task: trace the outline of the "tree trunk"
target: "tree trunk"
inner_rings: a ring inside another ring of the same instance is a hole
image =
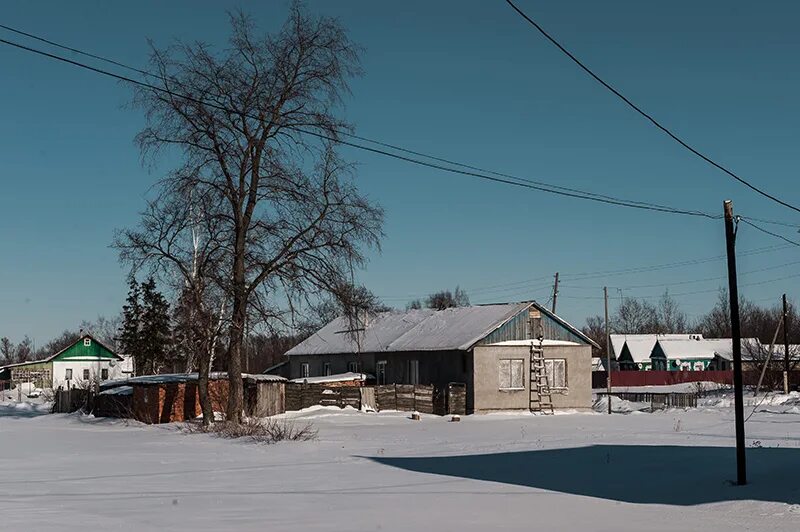
[[[229,392],[227,410],[227,421],[232,423],[241,424],[244,403],[243,392],[242,369],[242,349],[245,323],[247,314],[247,303],[246,284],[244,270],[244,239],[242,235],[241,239],[237,237],[236,254],[234,258],[233,291],[233,299],[228,356],[228,368]]]
[[[210,366],[210,352],[207,348],[199,352],[198,369],[198,394],[203,417],[203,426],[209,426],[214,420],[214,414],[208,390]]]

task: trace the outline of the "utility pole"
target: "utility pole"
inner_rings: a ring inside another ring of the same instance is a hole
[[[553,292],[552,305],[552,312],[555,313],[556,311],[556,307],[558,292],[559,277],[559,273],[557,271],[555,274],[555,279]]]
[[[725,200],[723,204],[726,241],[730,304],[730,310],[733,358],[733,373],[735,401],[735,423],[737,467],[737,485],[743,485],[747,484],[746,471],[745,440],[743,398],[742,360],[741,355],[741,340],[738,287],[737,281],[735,244],[736,232],[734,225],[733,206],[731,200]]]
[[[611,349],[609,329],[608,308],[608,294],[607,287],[604,287],[604,298],[605,320],[605,330],[606,360],[607,382],[608,415],[612,413],[611,402]]]
[[[790,368],[790,361],[788,327],[788,307],[786,294],[784,293],[782,297],[783,309],[783,335],[785,352],[784,353],[784,372],[783,376],[784,388],[784,393],[788,394],[788,376]]]

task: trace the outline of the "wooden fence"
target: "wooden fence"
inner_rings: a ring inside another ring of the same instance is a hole
[[[669,385],[705,381],[733,385],[733,370],[721,371],[637,371],[613,371],[611,375],[612,386],[621,387]],[[783,379],[783,372],[770,369],[766,373],[765,382],[769,386],[782,387]],[[606,371],[594,371],[592,375],[592,388],[599,389],[606,387]],[[744,385],[755,386],[760,376],[760,371],[747,370],[742,373]],[[789,384],[794,389],[800,386],[800,370],[789,371]]]
[[[65,390],[60,388],[54,392],[54,403],[52,409],[52,413],[71,413],[83,409],[88,412],[92,410],[94,399],[94,394],[89,390],[73,388]]]
[[[662,393],[640,392],[620,392],[610,394],[624,400],[634,402],[651,404],[651,410],[659,410],[669,408],[697,408],[698,394],[694,393]],[[608,393],[599,393],[598,396],[606,396]]]
[[[322,384],[287,383],[285,390],[286,411],[297,410],[316,405],[361,408],[362,404],[372,410],[394,410],[444,415],[445,414],[466,414],[466,385],[458,383],[453,383],[444,388],[426,385],[391,384],[371,387],[351,386],[328,387]]]

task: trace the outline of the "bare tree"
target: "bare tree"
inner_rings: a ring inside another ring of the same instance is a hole
[[[689,326],[686,314],[680,310],[678,303],[670,296],[668,291],[665,291],[658,304],[656,311],[656,322],[657,328],[656,332],[660,334],[686,333]]]
[[[214,196],[202,196],[191,191],[182,198],[177,194],[163,195],[157,201],[149,202],[147,210],[142,215],[138,229],[119,231],[116,236],[115,245],[119,250],[121,259],[131,265],[133,273],[147,267],[170,285],[176,295],[173,316],[175,324],[175,341],[186,370],[191,372],[196,366],[198,373],[198,394],[203,414],[203,424],[213,423],[214,415],[208,391],[209,371],[222,334],[228,301],[224,291],[219,289],[218,280],[226,259],[224,246],[216,240],[220,231],[219,218],[206,214],[216,209],[206,204]]]
[[[657,328],[658,316],[657,309],[645,300],[627,297],[626,296],[618,307],[613,320],[616,332],[631,334],[643,334],[656,332]]]
[[[591,316],[586,319],[586,324],[582,329],[583,333],[596,342],[600,347],[596,356],[606,357],[606,346],[607,340],[606,336],[605,321],[604,317],[598,315],[596,316]]]
[[[219,223],[215,240],[223,247],[227,261],[218,282],[231,302],[227,357],[230,386],[227,420],[240,423],[243,409],[242,352],[248,315],[257,301],[272,313],[279,307],[276,302],[340,284],[352,267],[364,263],[363,245],[379,245],[384,212],[360,195],[351,181],[352,167],[342,161],[334,148],[340,132],[350,127],[336,116],[351,77],[360,73],[359,50],[349,39],[337,20],[310,15],[295,2],[283,27],[275,35],[258,36],[250,19],[242,15],[231,16],[232,32],[228,49],[215,53],[206,43],[182,44],[152,52],[152,69],[158,73],[158,89],[139,87],[133,101],[145,111],[147,126],[137,137],[144,154],[155,154],[165,148],[180,148],[184,162],[163,182],[161,202],[191,192],[208,198],[205,215]]]
[[[412,300],[407,306],[408,309],[415,309],[428,308],[438,310],[443,310],[448,308],[470,306],[470,301],[466,292],[457,285],[453,293],[449,290],[442,290],[429,294],[424,300],[424,302],[419,299]]]

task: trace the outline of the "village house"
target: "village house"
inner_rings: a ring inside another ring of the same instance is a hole
[[[621,370],[692,371],[719,370],[729,370],[732,366],[732,338],[704,338],[702,334],[611,334],[612,348]],[[743,338],[742,343],[742,356],[744,361],[750,358],[748,346],[761,346],[757,338]]]
[[[127,369],[128,361],[90,334],[84,333],[72,344],[45,359],[6,365],[0,368],[0,381],[7,381],[20,384],[28,384],[33,388],[85,387],[89,384],[122,377]]]
[[[655,367],[650,357],[658,340],[688,340],[703,336],[698,334],[610,334],[612,350],[612,355],[618,363],[620,370],[667,370],[666,366],[660,365],[660,359]]]
[[[467,412],[530,408],[532,347],[543,347],[546,368],[555,408],[589,408],[591,404],[591,350],[598,345],[576,328],[535,301],[450,308],[444,310],[422,309],[378,313],[357,324],[352,324],[343,318],[337,318],[288,352],[290,378],[302,380],[347,373],[363,373],[373,376],[376,384],[423,384],[444,387],[451,383],[465,383],[466,389]]]

